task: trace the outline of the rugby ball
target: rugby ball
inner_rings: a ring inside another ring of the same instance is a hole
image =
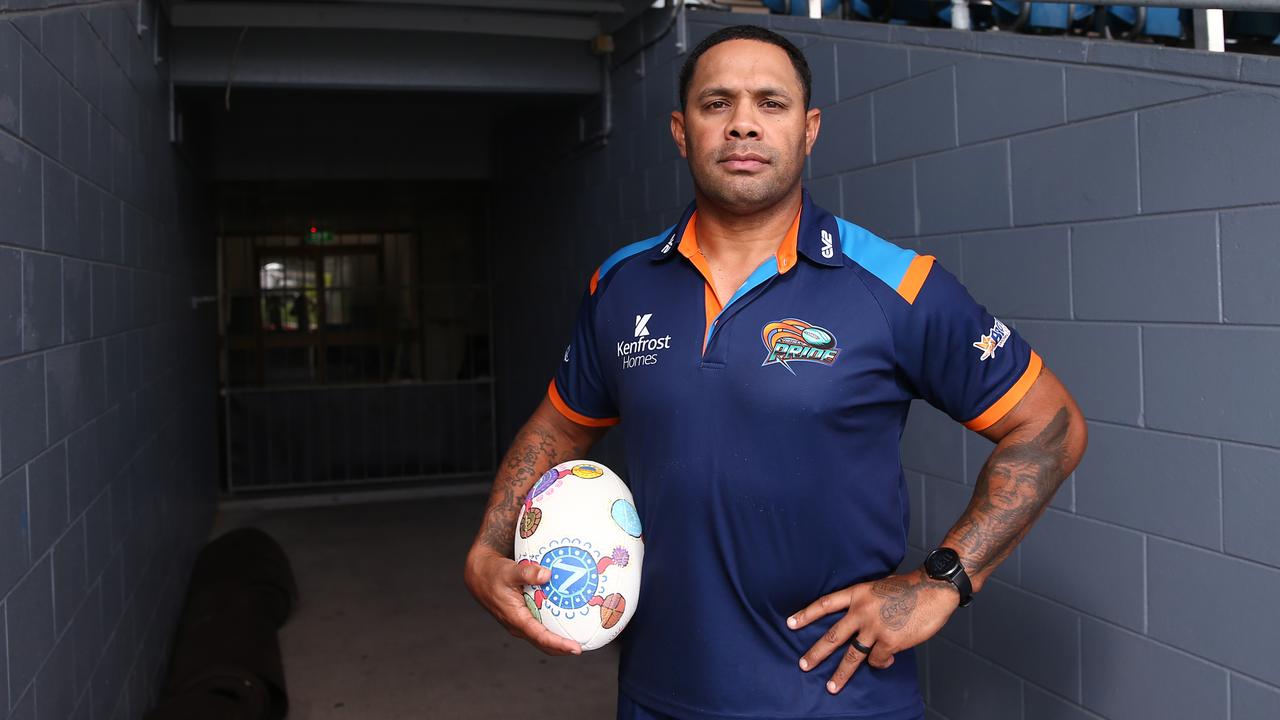
[[[517,563],[541,565],[551,570],[551,579],[543,585],[524,587],[524,599],[532,615],[553,633],[578,641],[584,650],[598,649],[614,639],[625,627],[635,612],[643,557],[642,527],[629,489],[618,476],[602,464],[577,459],[556,465],[541,476],[524,500],[517,522],[514,552]]]

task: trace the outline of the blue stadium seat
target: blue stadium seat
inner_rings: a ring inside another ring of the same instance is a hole
[[[1187,13],[1176,8],[1162,7],[1147,7],[1145,13],[1145,17],[1140,18],[1138,10],[1134,7],[1126,6],[1116,6],[1108,8],[1108,18],[1114,33],[1118,36],[1125,37],[1139,35],[1157,38],[1166,38],[1177,39],[1183,36],[1183,23],[1187,18]]]
[[[1183,16],[1190,13],[1175,8],[1163,7],[1152,7],[1147,9],[1147,16],[1143,34],[1154,37],[1180,38],[1183,34]]]
[[[1069,24],[1067,15],[1069,7],[1065,4],[1049,3],[1030,3],[1030,12],[1026,24],[1023,29],[1031,29],[1065,31]],[[994,0],[994,4],[999,10],[1010,16],[1016,17],[1022,10],[1024,3],[1013,0]],[[1092,5],[1078,4],[1070,7],[1072,14],[1072,22],[1090,17],[1094,11]]]
[[[891,0],[852,0],[851,5],[851,9],[856,16],[869,20],[882,21],[886,20],[891,4]]]

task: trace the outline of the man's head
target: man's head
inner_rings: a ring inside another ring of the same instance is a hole
[[[812,76],[806,57],[799,49],[784,36],[764,28],[750,25],[737,25],[723,28],[711,34],[697,45],[690,53],[681,67],[679,79],[681,110],[687,110],[689,89],[699,59],[712,47],[731,40],[753,40],[774,45],[783,50],[787,55],[803,89],[803,97],[804,109],[808,109],[811,98]]]
[[[772,206],[798,190],[804,161],[816,139],[820,122],[820,111],[808,108],[811,75],[804,57],[794,45],[776,33],[753,26],[733,26],[713,33],[694,49],[680,73],[682,110],[671,113],[671,133],[682,155],[687,158],[699,197],[733,213],[748,214]]]

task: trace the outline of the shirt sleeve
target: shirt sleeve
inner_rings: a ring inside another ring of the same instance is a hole
[[[955,277],[935,262],[920,286],[908,310],[901,330],[895,333],[895,349],[901,369],[918,395],[974,431],[984,430],[1002,419],[1025,395],[1038,376],[1042,366],[1041,359],[1018,333],[993,316],[975,300]]]
[[[600,367],[595,336],[595,312],[598,296],[589,289],[581,302],[570,341],[548,389],[548,399],[561,414],[576,423],[592,427],[604,427],[617,424],[620,420],[615,403],[608,390]]]

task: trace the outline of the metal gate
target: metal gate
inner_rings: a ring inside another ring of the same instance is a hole
[[[496,466],[490,289],[487,276],[469,278],[467,268],[439,268],[439,257],[425,251],[420,229],[333,232],[313,225],[296,233],[236,233],[218,237],[225,486],[230,495],[389,484],[445,485],[492,474]]]
[[[228,465],[228,489],[233,495],[253,491],[274,491],[397,482],[453,482],[478,475],[493,476],[492,380],[486,380],[386,385],[356,385],[314,388],[233,389],[224,392]]]

